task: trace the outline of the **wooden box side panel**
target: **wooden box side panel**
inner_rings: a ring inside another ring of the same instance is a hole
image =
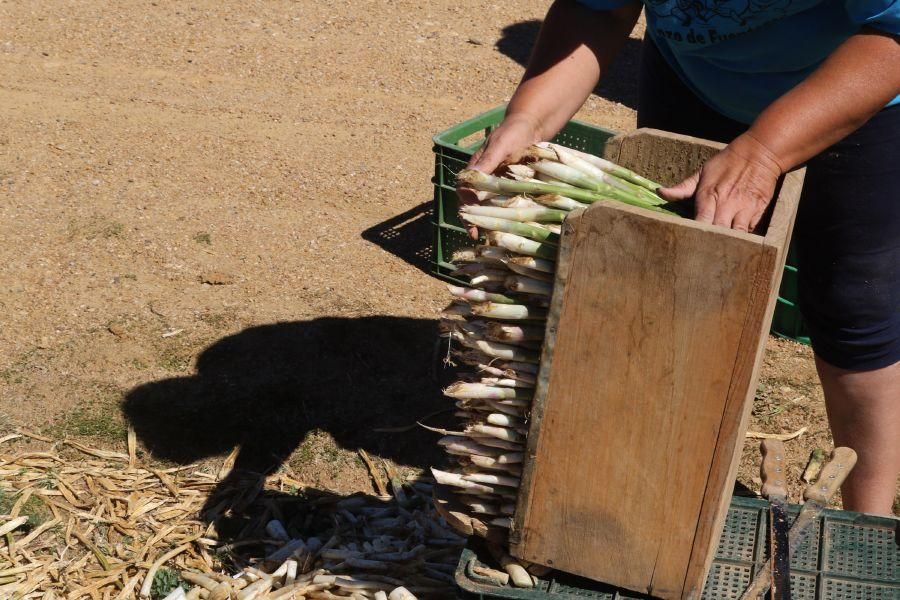
[[[689,584],[685,598],[700,598],[705,580],[714,558],[731,498],[730,491],[736,479],[765,348],[764,340],[769,332],[784,269],[785,259],[797,212],[806,169],[798,169],[787,174],[783,180],[775,209],[765,237],[765,244],[768,249],[765,259],[772,264],[762,266],[756,291],[757,297],[748,315],[746,326],[747,343],[742,343],[742,355],[739,360],[740,369],[736,369],[723,417],[723,431],[710,472],[710,478],[689,571],[686,580]]]
[[[565,285],[557,290],[548,328],[554,332],[545,347],[541,379],[547,378],[537,390],[525,475],[516,520],[513,551],[522,558],[664,598],[682,597],[708,480],[749,311],[756,308],[759,274],[772,266],[761,238],[743,237],[669,219],[652,219],[638,209],[600,203],[579,215],[563,239]]]
[[[708,160],[723,148],[724,144],[687,136],[647,128],[643,128],[633,132],[615,137],[608,141],[604,150],[604,156],[620,165],[642,174],[646,174],[662,185],[674,185],[696,172]]]

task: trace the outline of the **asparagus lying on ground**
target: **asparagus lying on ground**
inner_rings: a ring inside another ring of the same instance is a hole
[[[384,502],[362,495],[349,497],[335,501],[331,515],[334,525],[329,538],[309,537],[292,537],[287,526],[277,519],[270,520],[264,528],[273,551],[255,566],[247,566],[235,575],[223,575],[184,570],[180,576],[192,587],[188,593],[173,591],[169,600],[197,598],[229,600],[373,598],[391,600],[415,600],[416,596],[424,598],[445,598],[453,596],[453,574],[463,540],[444,526],[422,500],[431,490],[431,484],[418,482],[410,485],[415,497],[397,494],[395,502]]]
[[[447,470],[432,469],[442,498],[454,498],[454,513],[439,498],[435,503],[443,511],[448,522],[465,533],[475,533],[491,540],[505,542],[512,520],[520,481],[531,403],[537,374],[560,237],[560,224],[569,212],[604,198],[666,213],[665,202],[655,192],[661,186],[611,162],[553,144],[530,147],[521,163],[503,166],[500,170],[508,178],[465,169],[458,176],[459,185],[479,190],[481,204],[461,206],[461,220],[486,233],[486,243],[454,255],[455,276],[469,280],[469,286],[449,286],[454,302],[442,313],[442,333],[449,338],[453,356],[476,369],[443,391],[454,400],[464,424],[460,431],[445,431],[439,443],[453,458],[454,465]],[[523,567],[504,552],[500,562],[514,585],[528,587],[533,583]]]

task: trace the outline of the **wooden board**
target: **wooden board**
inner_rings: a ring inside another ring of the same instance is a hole
[[[784,178],[765,236],[742,233],[606,201],[569,216],[564,225],[554,291],[534,404],[523,477],[511,538],[512,553],[520,558],[662,598],[699,598],[727,511],[762,356],[804,174],[795,171]],[[691,173],[722,146],[708,142],[646,129],[614,139],[606,156],[670,185]]]

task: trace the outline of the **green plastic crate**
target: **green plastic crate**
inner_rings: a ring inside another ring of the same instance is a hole
[[[851,512],[826,510],[809,536],[791,559],[791,584],[793,600],[900,600],[900,520]],[[737,600],[768,557],[767,522],[768,504],[761,499],[734,497],[703,594],[703,600]],[[529,590],[497,586],[473,572],[472,568],[481,562],[476,550],[468,548],[462,554],[454,577],[464,598],[478,599],[503,598],[522,600],[551,600],[577,597],[604,600],[642,599],[646,596],[615,589],[586,579],[564,574],[553,574],[549,579],[539,579],[537,587]],[[801,507],[790,506],[790,515],[795,518]]]
[[[810,343],[807,330],[799,309],[797,305],[798,292],[798,272],[794,246],[792,244],[789,248],[771,328],[771,332],[781,337],[791,339],[806,344]]]
[[[462,283],[450,277],[452,255],[456,251],[473,245],[458,217],[458,198],[455,190],[457,173],[463,169],[476,149],[480,147],[486,137],[501,121],[505,113],[505,106],[499,106],[436,135],[433,139],[435,156],[433,221],[434,229],[432,272],[440,278],[457,283]],[[773,334],[804,343],[810,343],[797,303],[797,271],[792,248],[789,252],[771,328]],[[607,140],[617,133],[612,130],[598,127],[579,121],[570,121],[554,140],[564,145],[598,155],[602,154]]]
[[[451,128],[434,137],[435,173],[433,178],[434,188],[434,224],[433,273],[442,278],[453,281],[449,274],[452,270],[451,260],[454,252],[473,245],[458,217],[458,198],[455,190],[457,173],[464,169],[472,155],[481,145],[486,137],[502,120],[505,113],[505,106],[500,106]],[[614,131],[589,125],[578,121],[570,121],[554,139],[558,143],[595,154],[602,154],[606,141],[615,135]]]

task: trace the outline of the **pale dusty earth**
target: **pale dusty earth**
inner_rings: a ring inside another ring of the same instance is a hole
[[[172,463],[217,460],[239,444],[244,467],[275,468],[282,460],[307,485],[346,493],[372,489],[359,448],[413,471],[440,460],[434,434],[414,427],[391,433],[375,429],[406,426],[449,405],[439,395],[443,378],[434,355],[435,317],[448,298],[443,283],[428,274],[433,134],[507,100],[520,75],[547,2],[486,3],[462,0],[361,2],[63,1],[0,1],[0,425],[5,430],[21,428],[58,439],[69,435],[98,447],[122,448],[129,423],[136,429],[144,459]],[[808,347],[770,339],[751,429],[776,433],[808,427],[807,435],[788,443],[793,499],[799,499],[799,475],[811,447],[831,447],[822,399]],[[639,30],[610,76],[577,117],[621,131],[634,127]],[[747,442],[739,482],[758,490],[758,442]]]

